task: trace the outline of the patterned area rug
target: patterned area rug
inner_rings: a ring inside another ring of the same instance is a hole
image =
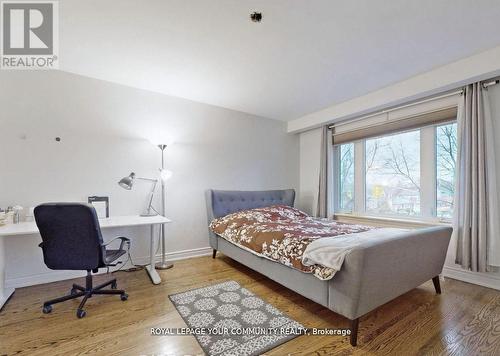
[[[279,345],[300,335],[304,330],[303,326],[260,298],[234,281],[225,282],[168,296],[190,329],[197,329],[195,337],[207,355],[238,355],[259,355]]]

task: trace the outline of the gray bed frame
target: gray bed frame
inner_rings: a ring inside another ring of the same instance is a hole
[[[441,294],[439,276],[442,271],[452,231],[451,227],[431,227],[410,231],[395,237],[380,236],[380,240],[367,242],[354,249],[346,258],[341,270],[330,280],[323,281],[314,276],[251,253],[225,240],[209,230],[209,241],[215,259],[217,250],[243,264],[311,300],[351,320],[350,344],[356,347],[359,318],[378,307],[432,279],[437,294]],[[208,222],[233,212],[272,205],[282,205],[293,206],[295,195],[294,189],[264,191],[235,191],[207,190],[206,197]]]

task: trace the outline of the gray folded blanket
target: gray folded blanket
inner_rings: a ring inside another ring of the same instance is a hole
[[[370,240],[376,240],[382,237],[392,237],[408,231],[407,229],[391,228],[382,228],[363,232],[317,239],[308,245],[302,256],[302,263],[307,266],[319,265],[330,268],[336,271],[340,270],[346,256],[355,248]]]

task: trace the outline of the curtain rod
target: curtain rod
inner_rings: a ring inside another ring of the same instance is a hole
[[[400,106],[397,106],[389,109],[385,109],[371,114],[366,115],[356,119],[351,120],[347,120],[343,122],[340,122],[336,124],[332,124],[328,126],[328,129],[332,129],[336,125],[344,123],[350,123],[366,119],[378,115],[387,113],[404,108],[409,107],[431,101],[456,95],[462,95],[465,89],[461,89],[456,91],[438,96],[431,97],[418,101]],[[486,89],[489,87],[500,83],[500,79],[492,79],[494,80],[484,81],[483,80],[482,87]]]
[[[498,79],[494,80],[492,80],[488,82],[483,82],[482,86],[483,88],[487,88],[494,85],[499,84],[500,80]]]

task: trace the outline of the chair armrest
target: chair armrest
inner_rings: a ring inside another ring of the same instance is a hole
[[[117,237],[102,245],[105,247],[113,242],[117,240],[121,240],[119,248],[119,250],[123,250],[123,247],[126,242],[130,247],[130,239],[122,236],[118,236],[120,237]]]

